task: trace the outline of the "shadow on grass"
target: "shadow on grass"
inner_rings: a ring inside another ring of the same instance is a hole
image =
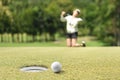
[[[63,70],[59,72],[54,73],[57,74],[64,74],[66,72]]]

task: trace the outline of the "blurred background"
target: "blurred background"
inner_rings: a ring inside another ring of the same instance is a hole
[[[78,7],[81,11],[80,17],[83,19],[83,22],[80,22],[79,27],[79,40],[83,40],[87,41],[89,46],[93,45],[95,46],[99,45],[106,46],[120,46],[120,0],[0,0],[0,43],[3,47],[5,44],[24,43],[37,43],[34,45],[38,45],[48,43],[49,46],[54,45],[52,42],[53,42],[57,45],[61,45],[61,46],[65,45],[65,32],[66,24],[61,22],[60,19],[60,15],[62,10],[66,11],[67,13],[72,14],[72,10]]]

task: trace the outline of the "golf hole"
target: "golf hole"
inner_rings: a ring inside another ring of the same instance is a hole
[[[33,65],[31,66],[25,66],[21,68],[20,67],[20,71],[25,72],[42,72],[47,70],[49,69],[45,66],[41,66]]]

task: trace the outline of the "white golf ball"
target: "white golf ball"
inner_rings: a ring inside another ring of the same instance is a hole
[[[58,62],[54,62],[51,64],[51,68],[53,72],[57,73],[61,71],[62,65]]]
[[[85,43],[85,41],[82,41],[82,43]]]

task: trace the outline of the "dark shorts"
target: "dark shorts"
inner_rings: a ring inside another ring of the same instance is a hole
[[[78,36],[78,32],[74,32],[76,33],[67,33],[66,36],[68,38],[77,38]]]

